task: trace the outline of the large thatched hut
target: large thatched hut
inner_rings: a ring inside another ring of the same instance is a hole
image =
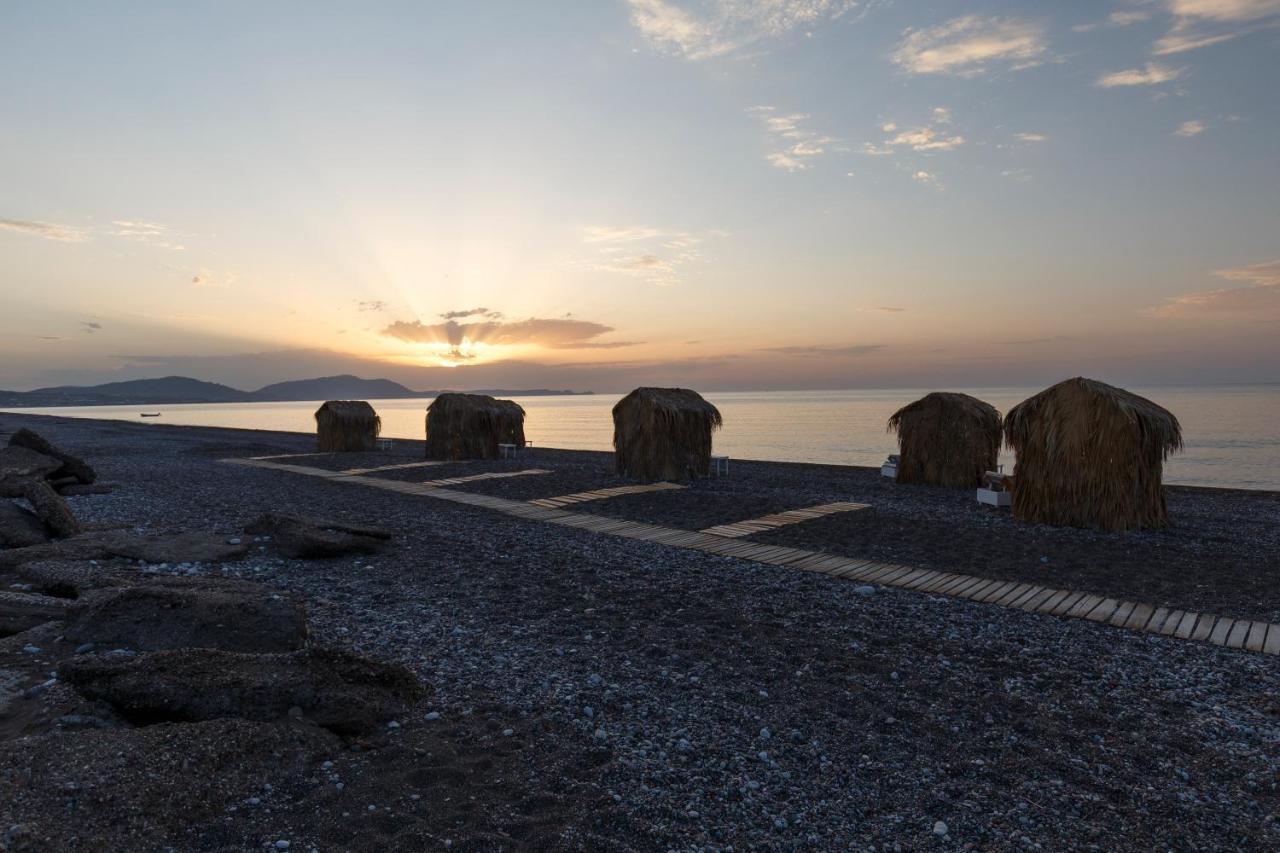
[[[1168,522],[1162,483],[1162,466],[1170,453],[1182,448],[1181,428],[1174,414],[1144,398],[1101,382],[1077,377],[1056,384],[1012,408],[1004,419],[1004,437],[1016,454],[1012,511],[1015,516],[1029,522],[1092,528],[1109,531],[1162,527]]]
[[[499,400],[487,395],[447,392],[438,395],[428,408],[426,416],[426,458],[436,460],[491,459],[499,456],[499,444],[513,444],[521,448],[525,445],[524,424],[525,413],[522,407],[510,400]]]
[[[644,480],[683,479],[693,476],[704,476],[709,473],[713,430],[723,425],[720,412],[697,393],[689,389],[641,387],[633,390],[613,407],[616,471],[621,474]]]
[[[888,429],[898,434],[899,456],[896,478],[898,483],[936,485],[954,488],[973,488],[981,485],[983,474],[996,468],[1001,440],[1001,423],[999,411],[986,402],[962,393],[933,392],[895,412],[888,421]]]
[[[327,401],[314,413],[317,424],[318,450],[322,452],[368,451],[374,449],[381,426],[381,421],[373,407],[367,401]]]

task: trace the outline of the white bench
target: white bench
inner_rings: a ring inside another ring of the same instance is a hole
[[[1012,507],[1012,491],[1005,486],[1008,479],[1002,470],[1003,466],[998,466],[999,470],[985,472],[983,479],[983,486],[976,489],[976,500],[980,503],[996,507]]]
[[[523,449],[531,446],[532,442],[526,440],[523,446],[512,443],[498,443],[499,459],[517,458]]]
[[[710,458],[710,473],[715,476],[728,475],[729,456],[725,455],[712,455]]]

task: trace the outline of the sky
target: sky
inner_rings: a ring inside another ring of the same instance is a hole
[[[563,388],[620,392],[641,383],[730,390],[1036,385],[1076,375],[1147,386],[1280,381],[1280,0],[1148,0],[952,3],[885,0],[564,0],[560,2],[67,2],[6,0],[0,9],[0,388],[15,390],[180,374],[244,387],[337,373],[393,378],[415,388]]]

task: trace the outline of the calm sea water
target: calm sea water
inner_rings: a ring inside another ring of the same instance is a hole
[[[726,426],[715,438],[716,451],[736,458],[876,466],[897,447],[884,428],[891,412],[922,395],[919,389],[864,391],[712,393],[704,395],[722,411]],[[1134,389],[1177,414],[1183,426],[1187,450],[1169,460],[1165,480],[1175,483],[1280,490],[1280,385],[1242,387]],[[318,402],[171,405],[159,407],[113,406],[28,409],[23,411],[64,416],[122,419],[142,423],[164,423],[311,432]],[[526,434],[539,447],[611,450],[612,424],[610,410],[618,395],[593,396],[515,398],[527,411]],[[424,411],[429,399],[371,400],[382,418],[385,437],[421,439],[424,433]],[[1003,412],[1040,389],[1030,388],[968,389]],[[141,420],[139,411],[162,411],[161,418]],[[1012,457],[1005,456],[1006,470],[1012,470]]]

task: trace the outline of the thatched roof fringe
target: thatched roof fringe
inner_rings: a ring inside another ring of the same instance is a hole
[[[958,488],[972,488],[981,484],[984,473],[996,467],[1001,439],[1000,413],[989,404],[966,394],[947,392],[934,392],[896,411],[888,421],[887,429],[897,433],[900,448],[896,482],[908,484],[927,484]]]
[[[381,419],[367,401],[327,401],[314,413],[317,424],[318,450],[322,452],[345,452],[374,450],[381,427]]]
[[[497,458],[500,444],[525,445],[524,423],[525,413],[522,407],[510,400],[499,400],[487,395],[447,392],[438,395],[428,408],[426,418],[426,455],[428,459],[448,460]]]
[[[1162,485],[1162,466],[1170,453],[1183,449],[1182,429],[1174,414],[1145,398],[1095,380],[1078,377],[1054,385],[1011,409],[1004,419],[1004,438],[1017,455],[1013,504],[1014,516],[1033,522],[1117,530],[1167,525],[1167,511]]]
[[[613,407],[616,470],[623,475],[647,480],[668,479],[684,479],[690,476],[706,476],[709,472],[713,430],[721,427],[724,422],[718,409],[692,390],[675,388],[641,388],[633,390]]]

